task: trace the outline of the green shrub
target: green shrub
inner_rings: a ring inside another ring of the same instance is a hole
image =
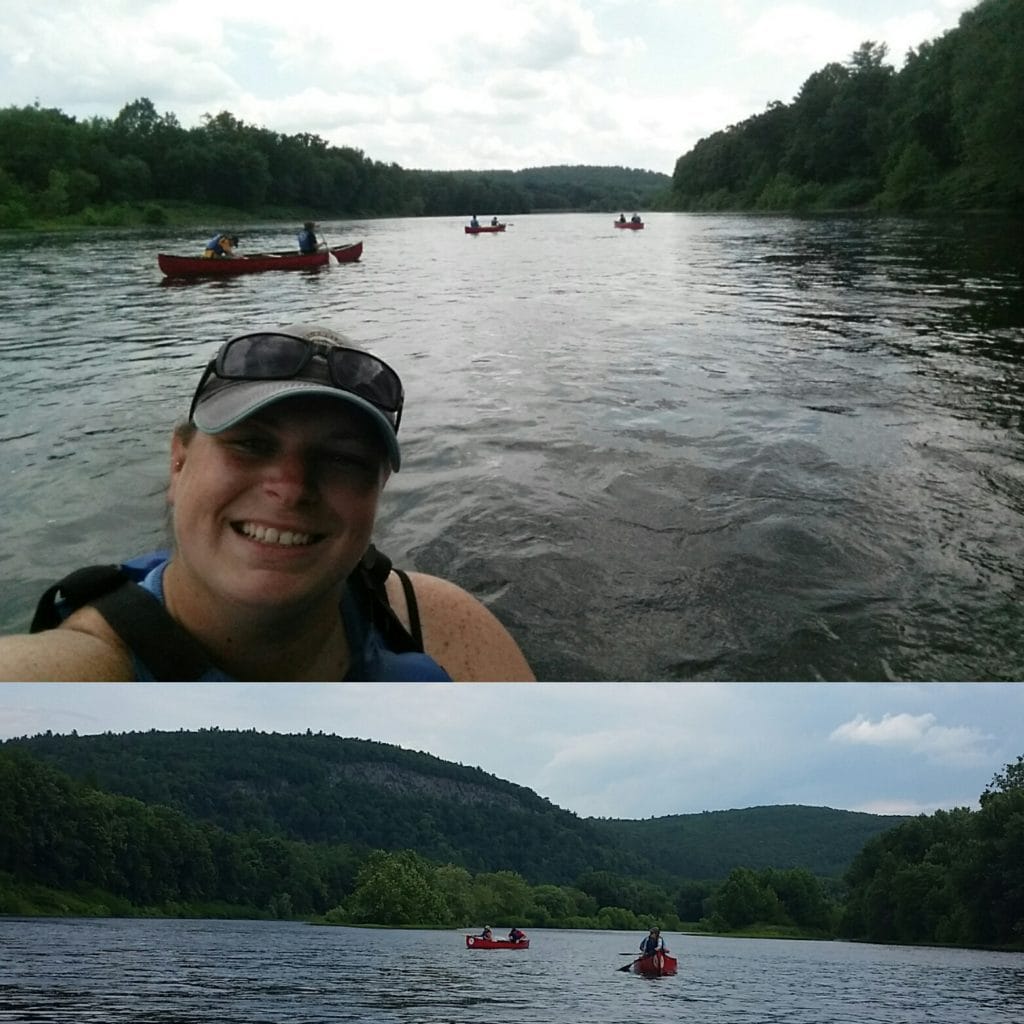
[[[16,200],[10,200],[5,202],[0,202],[0,229],[20,228],[29,225],[29,212],[24,203]]]
[[[168,221],[168,215],[166,209],[159,204],[151,203],[146,206],[143,211],[143,220],[145,224],[153,226],[160,226],[165,225]]]

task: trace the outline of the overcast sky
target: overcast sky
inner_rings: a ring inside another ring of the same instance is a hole
[[[55,107],[77,117],[112,116],[134,99],[148,96],[161,114],[174,113],[185,128],[200,124],[202,115],[228,110],[243,121],[286,134],[313,132],[331,143],[359,148],[371,159],[429,170],[515,168],[553,164],[623,165],[671,173],[677,158],[703,137],[761,111],[771,101],[791,102],[808,76],[830,62],[845,62],[864,40],[887,44],[893,66],[900,68],[907,50],[944,34],[976,0],[462,0],[348,2],[341,0],[56,0],[0,0],[0,105]]]
[[[1024,753],[1024,684],[760,684],[602,683],[524,684],[31,684],[0,684],[0,739],[52,730],[61,733],[216,727],[297,733],[311,730],[392,743],[479,768],[531,789],[581,816],[642,817],[777,804],[800,804],[884,813],[928,813],[939,808],[973,806],[995,773]]]

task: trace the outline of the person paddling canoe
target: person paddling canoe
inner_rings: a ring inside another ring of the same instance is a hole
[[[669,952],[665,946],[659,928],[655,926],[651,928],[647,936],[641,940],[640,947],[641,956],[650,956],[660,953],[665,953]]]

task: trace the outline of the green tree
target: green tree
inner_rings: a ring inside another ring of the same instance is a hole
[[[531,888],[518,872],[504,870],[495,872],[478,874],[474,880],[473,895],[476,920],[502,921],[511,924],[528,920],[532,913],[533,905]]]
[[[768,869],[761,873],[761,882],[775,893],[786,916],[797,926],[825,931],[832,928],[833,908],[819,879],[802,867],[784,870]]]
[[[447,908],[443,898],[435,886],[432,868],[423,858],[411,851],[406,850],[393,853],[378,850],[371,854],[359,873],[357,887],[345,906],[347,918],[355,923],[369,923],[400,926],[439,926],[446,923]]]
[[[735,929],[758,923],[775,923],[784,920],[784,910],[774,890],[755,872],[747,868],[735,868],[717,890],[712,899],[713,913],[730,928]]]
[[[473,878],[466,868],[446,863],[434,869],[434,885],[445,906],[445,922],[453,925],[466,926],[473,922]]]

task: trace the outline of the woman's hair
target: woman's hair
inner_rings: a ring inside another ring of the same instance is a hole
[[[198,428],[190,421],[186,420],[182,420],[175,425],[173,431],[174,437],[187,446],[195,436]]]

